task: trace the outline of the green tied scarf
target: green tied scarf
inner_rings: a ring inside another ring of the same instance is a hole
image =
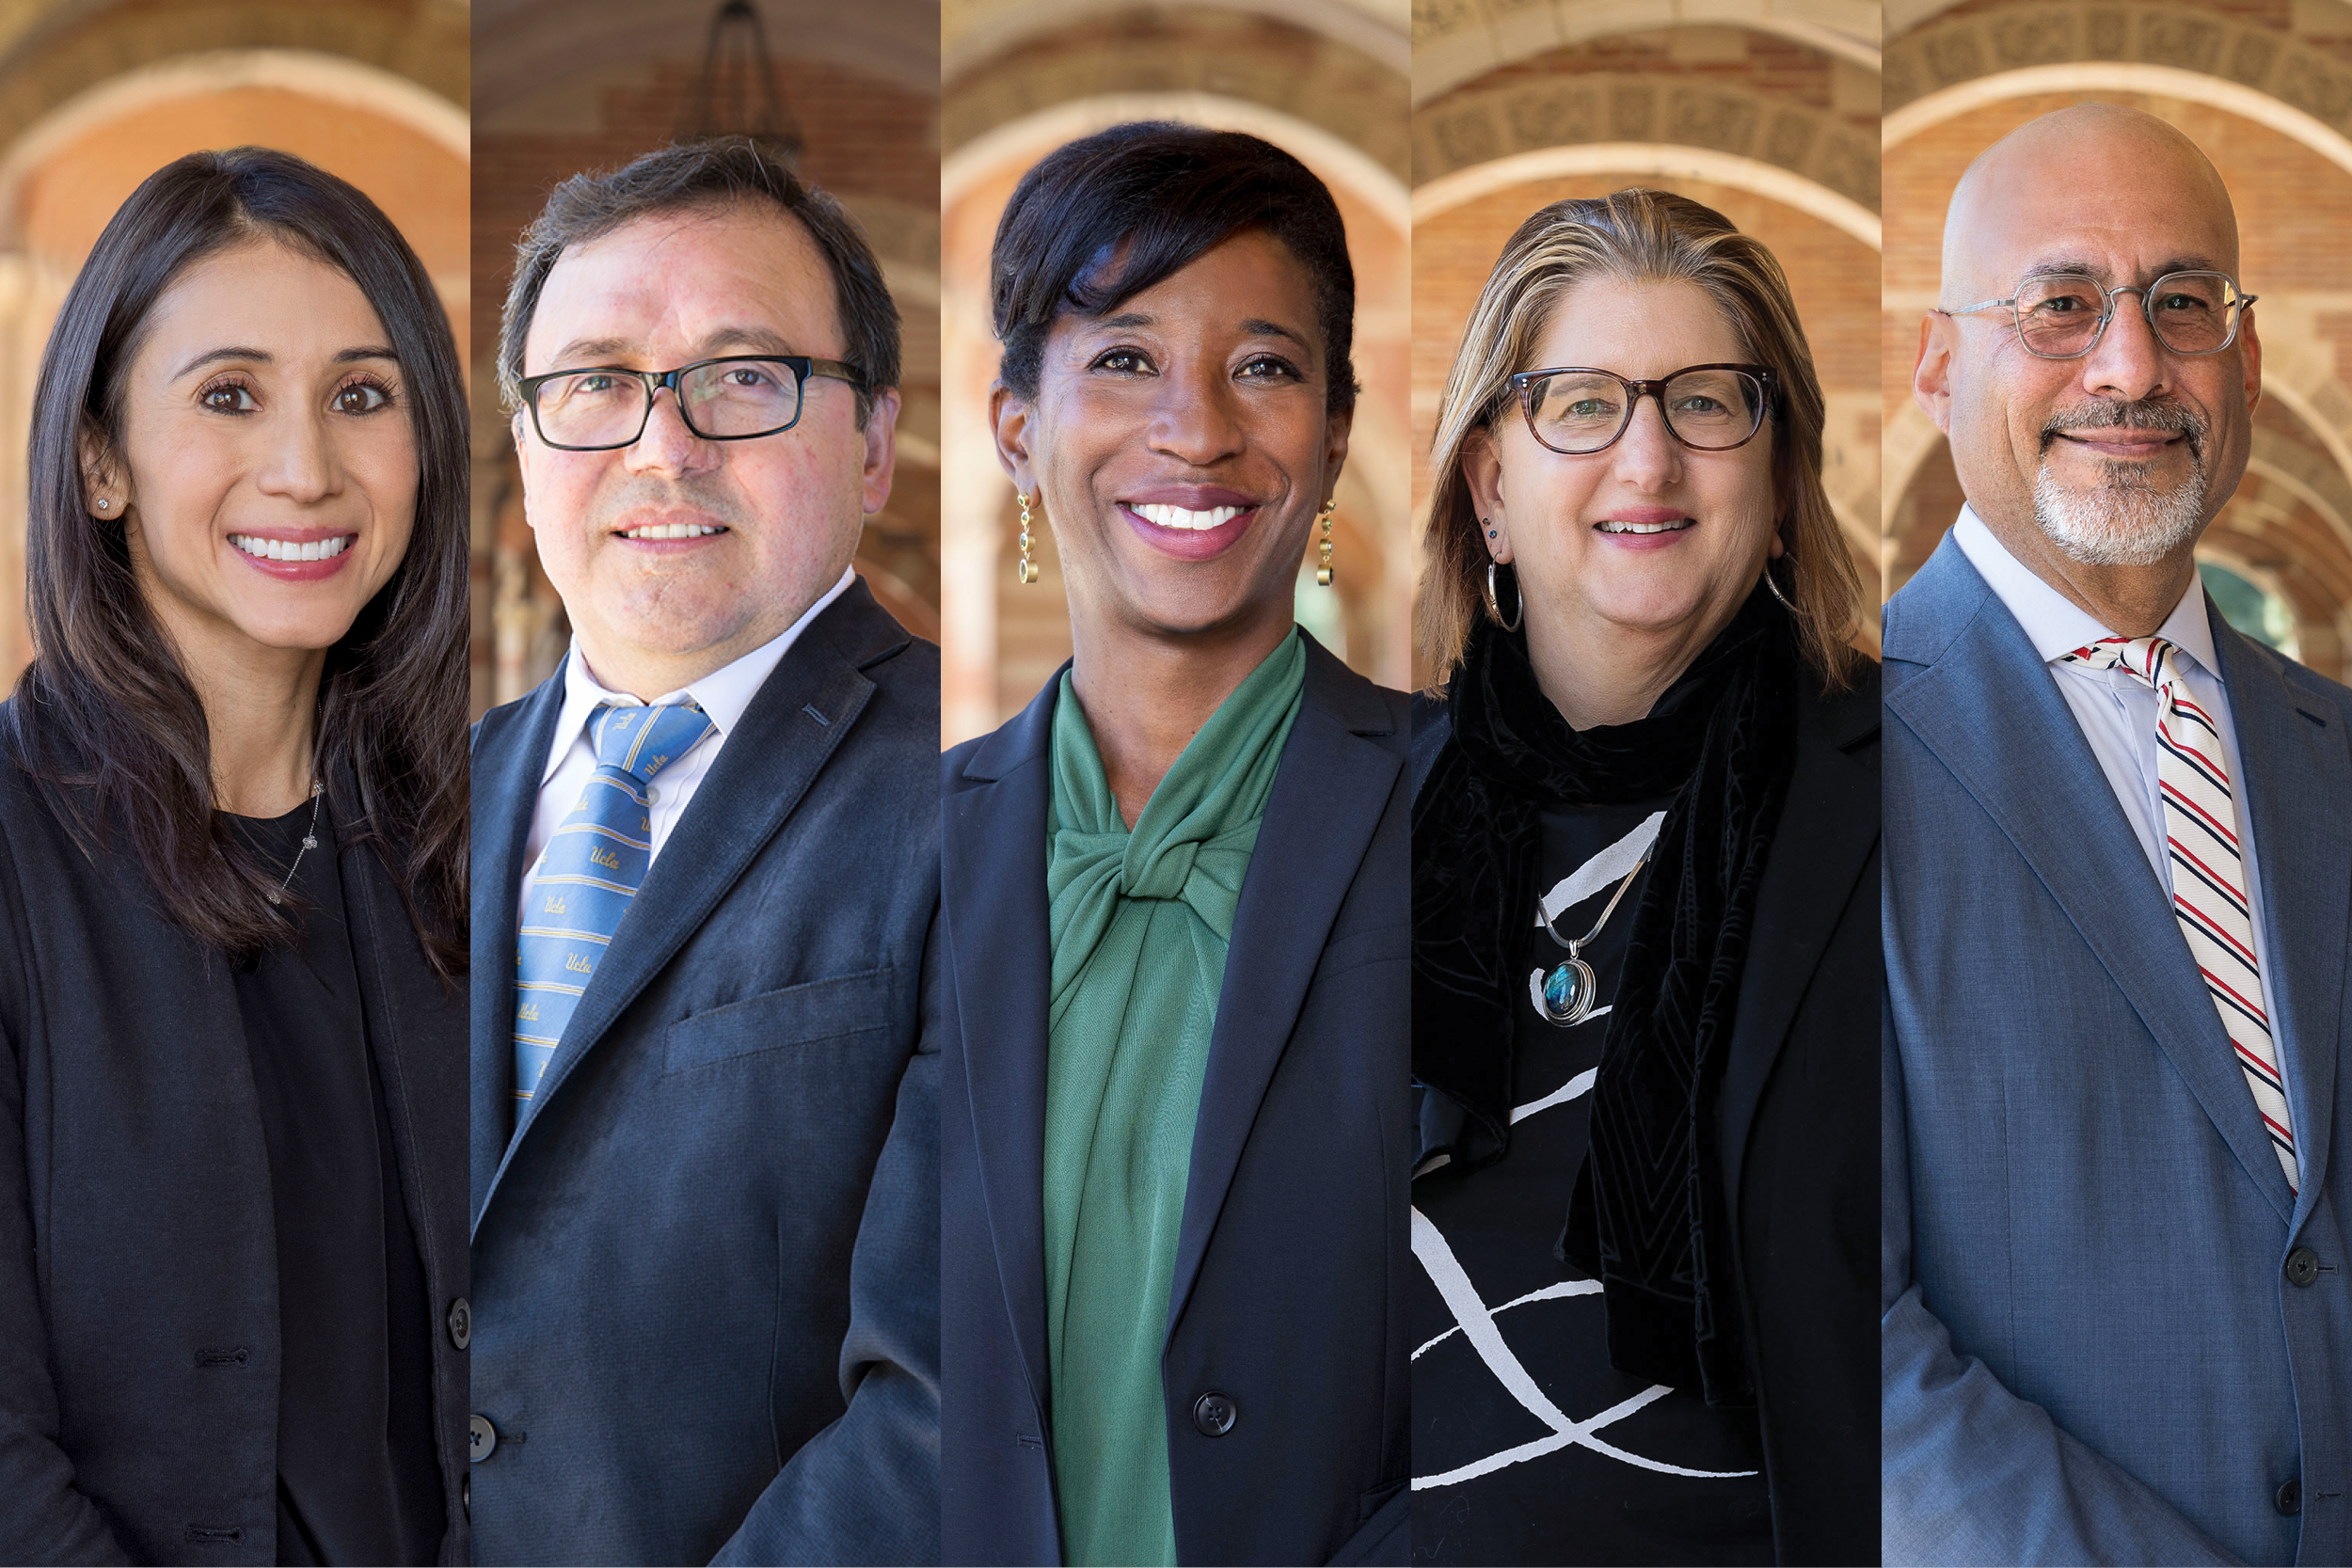
[[[1056,701],[1048,875],[1052,963],[1042,1195],[1053,1451],[1065,1561],[1073,1564],[1173,1564],[1176,1560],[1160,1367],[1197,1115],[1237,904],[1279,758],[1299,705],[1306,654],[1295,630],[1217,708],[1154,790],[1131,832],[1122,820],[1087,721],[1065,673]]]

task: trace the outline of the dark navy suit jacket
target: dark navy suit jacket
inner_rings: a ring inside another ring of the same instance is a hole
[[[88,850],[15,762],[13,741],[0,749],[0,1561],[277,1563],[279,1327],[275,1209],[262,1113],[229,962],[167,921],[147,874],[124,852]],[[445,1320],[467,1291],[462,1168],[465,1118],[463,991],[433,974],[389,868],[370,846],[344,842],[339,866],[368,1043],[384,1096],[400,1181],[434,1316],[432,1387],[448,1523],[438,1560],[469,1560],[462,1500],[468,1359]],[[0,733],[13,736],[16,702],[0,718]],[[333,798],[358,798],[347,773]]]
[[[907,635],[859,582],[810,623],[771,673],[720,752],[636,895],[513,1138],[512,981],[523,848],[562,697],[561,676],[480,723],[474,752],[473,1008],[474,1410],[497,1432],[496,1447],[472,1465],[476,1560],[497,1562],[928,1562],[937,1558],[938,1031],[932,946],[937,915],[938,650]]]
[[[1358,677],[1310,640],[1301,707],[1286,744],[1241,894],[1197,1120],[1162,1368],[1178,1560],[1185,1563],[1406,1561],[1409,1546],[1407,1277],[1409,921],[1406,699]],[[1050,1453],[1041,1198],[1049,967],[1046,834],[1056,677],[1019,718],[944,758],[943,882],[948,955],[943,1126],[943,1453],[945,1553],[952,1563],[1054,1563],[1061,1560]],[[1214,1391],[1238,1411],[1221,1435],[1195,1421],[1196,1402]]]
[[[2207,605],[2244,772],[2233,788],[2253,829],[2266,956],[2304,1179],[2291,1191],[2163,888],[2047,667],[2008,608],[1949,538],[1885,610],[1886,819],[1883,1318],[1883,1509],[1889,1561],[2344,1563],[2352,1559],[2352,1169],[2332,1141],[2352,1123],[2346,982],[2352,912],[2352,692],[2238,635]]]

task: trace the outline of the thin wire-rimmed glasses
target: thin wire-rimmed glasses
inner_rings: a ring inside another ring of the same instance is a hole
[[[1565,455],[1584,455],[1606,450],[1623,436],[1642,398],[1656,398],[1669,434],[1683,446],[1697,451],[1726,451],[1746,444],[1761,427],[1772,402],[1774,373],[1769,367],[1739,364],[1707,364],[1686,367],[1660,379],[1634,379],[1592,367],[1549,368],[1518,372],[1509,378],[1533,436],[1548,449]]]
[[[2126,285],[2109,291],[2088,275],[2067,272],[2026,277],[2013,296],[1935,313],[1953,317],[1994,309],[2011,309],[2022,346],[2038,357],[2068,360],[2090,354],[2101,340],[2122,294],[2138,293],[2142,311],[2157,340],[2172,353],[2189,357],[2220,353],[2235,341],[2244,310],[2259,297],[2241,293],[2229,275],[2216,271],[2191,270],[2166,274],[2145,287]]]
[[[706,440],[742,440],[781,433],[796,424],[803,411],[804,384],[812,375],[839,380],[863,389],[864,374],[848,363],[806,356],[734,356],[710,358],[660,372],[609,367],[577,369],[521,378],[516,386],[542,442],[564,451],[601,451],[630,447],[644,435],[657,392],[666,386],[675,396],[681,419],[691,433]]]

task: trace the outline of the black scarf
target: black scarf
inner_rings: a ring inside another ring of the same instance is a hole
[[[1486,1164],[1507,1148],[1515,1005],[1533,938],[1542,805],[1627,803],[1673,793],[1636,908],[1593,1092],[1589,1150],[1570,1201],[1561,1254],[1602,1282],[1613,1365],[1660,1383],[1702,1389],[1710,1404],[1754,1400],[1742,1341],[1714,1118],[1758,883],[1793,763],[1794,696],[1800,671],[1793,621],[1760,587],[1644,720],[1575,732],[1541,694],[1522,638],[1480,621],[1448,694],[1452,733],[1415,801],[1413,1047],[1416,1080],[1445,1097],[1456,1163]]]

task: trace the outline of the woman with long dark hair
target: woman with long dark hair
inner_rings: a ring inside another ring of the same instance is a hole
[[[52,1561],[464,1562],[465,1390],[466,946],[467,419],[452,333],[421,263],[385,215],[354,187],[290,155],[255,149],[187,155],[148,179],[111,220],[63,303],[35,397],[25,578],[37,654],[0,721],[0,1560]]]
[[[1097,1563],[1402,1561],[1407,1535],[1406,1359],[1406,700],[1357,675],[1295,625],[1295,585],[1341,477],[1355,401],[1352,265],[1332,196],[1295,157],[1253,136],[1169,124],[1126,124],[1061,148],[1024,177],[996,232],[992,279],[1003,363],[993,408],[997,451],[1030,515],[1055,531],[1075,655],[1018,718],[944,759],[943,1417],[944,1543],[948,1560]]]

